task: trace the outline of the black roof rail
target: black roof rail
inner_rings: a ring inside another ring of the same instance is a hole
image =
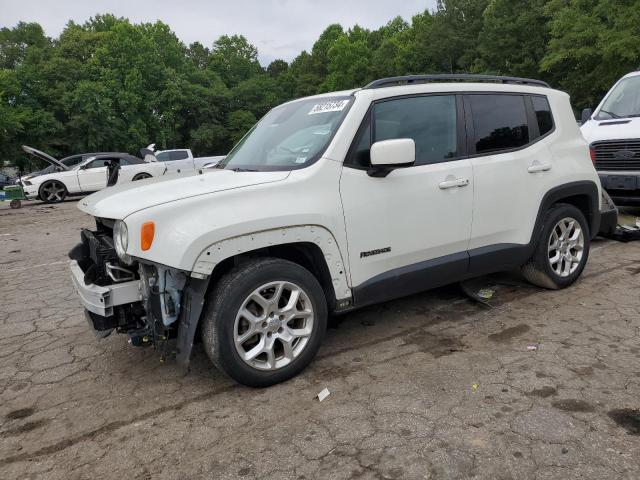
[[[473,74],[429,74],[425,75],[415,75],[399,76],[379,79],[371,82],[362,88],[367,89],[373,89],[399,85],[405,85],[421,83],[442,82],[487,82],[516,84],[538,86],[551,88],[549,84],[540,80],[516,77]]]

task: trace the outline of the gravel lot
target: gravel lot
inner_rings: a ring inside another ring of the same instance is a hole
[[[507,275],[483,278],[476,287],[494,286],[493,310],[467,299],[456,285],[358,311],[335,320],[316,361],[296,379],[268,389],[256,390],[235,385],[211,367],[205,354],[197,347],[189,376],[181,376],[171,358],[164,364],[155,350],[130,347],[120,334],[98,342],[89,329],[71,286],[65,253],[78,241],[80,227],[91,227],[91,219],[78,211],[74,200],[53,207],[33,202],[16,211],[0,208],[0,478],[73,479],[77,478],[260,479],[347,478],[640,479],[640,243],[595,242],[583,278],[570,289],[556,292],[520,285]],[[327,386],[332,394],[321,403],[314,396]]]

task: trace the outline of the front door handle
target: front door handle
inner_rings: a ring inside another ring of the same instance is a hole
[[[467,185],[469,184],[469,179],[459,178],[455,178],[457,179],[447,180],[444,181],[438,184],[440,189],[445,189],[468,186]]]
[[[544,171],[548,171],[552,168],[551,164],[546,164],[534,163],[528,167],[528,172],[531,173],[535,173]]]

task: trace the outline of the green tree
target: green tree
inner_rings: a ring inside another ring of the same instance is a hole
[[[483,26],[479,36],[478,51],[478,58],[474,66],[474,71],[536,78],[540,76],[539,64],[545,54],[549,37],[548,18],[545,14],[544,7],[548,0],[492,0],[483,13]]]
[[[546,54],[541,63],[541,68],[551,76],[559,86],[571,92],[574,105],[579,108],[595,106],[602,96],[619,77],[639,67],[640,63],[640,10],[637,0],[551,0],[547,6],[546,12],[550,19],[551,38]]]
[[[250,44],[244,36],[240,35],[227,36],[223,35],[214,43],[210,59],[210,67],[221,76],[227,86],[232,87],[243,81],[248,79],[262,71],[257,58],[258,53],[256,47]]]

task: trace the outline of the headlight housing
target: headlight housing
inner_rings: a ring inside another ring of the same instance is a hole
[[[129,265],[133,263],[131,257],[125,253],[127,251],[129,241],[128,230],[126,223],[120,220],[117,220],[114,225],[113,234],[114,242],[114,246],[119,259],[126,264]]]

